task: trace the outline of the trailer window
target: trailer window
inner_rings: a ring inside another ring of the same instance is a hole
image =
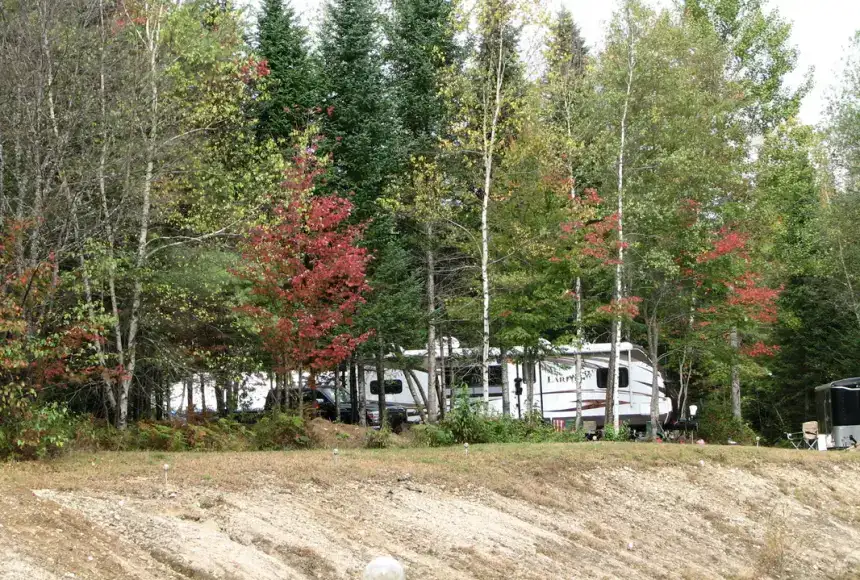
[[[464,384],[468,387],[473,388],[478,388],[482,386],[482,370],[480,366],[471,366],[467,367],[445,368],[446,384],[447,387],[456,389]],[[494,386],[498,386],[502,385],[502,367],[499,365],[489,365],[488,372],[489,385]]]
[[[598,388],[603,389],[607,388],[609,373],[609,368],[598,368],[596,377]],[[619,390],[628,388],[629,383],[628,370],[627,368],[619,368]]]
[[[842,387],[833,387],[830,391],[831,395],[832,413],[833,426],[841,426],[860,425],[860,388]]]
[[[403,391],[403,383],[399,380],[384,380],[385,388],[385,394],[401,394]],[[371,395],[379,395],[379,384],[377,380],[371,380],[370,385]]]

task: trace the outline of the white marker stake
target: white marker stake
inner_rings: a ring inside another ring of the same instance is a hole
[[[333,451],[333,459],[336,466],[338,464],[339,456],[339,452],[338,448],[334,448]]]
[[[406,580],[405,572],[401,564],[396,560],[388,555],[383,557],[379,557],[370,562],[365,569],[362,580]]]
[[[469,453],[469,443],[467,442],[468,443],[464,443],[464,450],[466,455],[470,454]]]
[[[170,468],[168,464],[165,463],[163,466],[164,480],[165,489],[167,488],[168,484],[168,472]]]

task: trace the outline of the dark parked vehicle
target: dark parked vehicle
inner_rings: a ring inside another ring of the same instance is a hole
[[[338,417],[342,423],[352,423],[352,410],[348,392],[340,392],[339,403],[335,404],[333,389],[326,387],[313,390],[307,388],[303,389],[303,403],[312,407],[316,415],[334,422]],[[404,407],[391,403],[386,403],[387,421],[392,431],[399,433],[407,426],[407,411]],[[367,425],[378,429],[381,425],[378,401],[366,401],[366,419]],[[269,411],[275,406],[274,392],[270,391],[266,396],[265,410]],[[295,398],[295,391],[290,395]],[[298,405],[292,404],[293,409]]]

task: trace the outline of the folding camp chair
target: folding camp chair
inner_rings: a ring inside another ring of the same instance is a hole
[[[793,433],[786,433],[787,440],[797,449],[817,450],[818,425],[817,421],[809,421],[802,424],[802,431]]]

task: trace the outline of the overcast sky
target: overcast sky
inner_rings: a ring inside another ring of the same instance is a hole
[[[802,104],[800,115],[804,123],[817,124],[821,117],[829,89],[837,79],[841,69],[843,53],[855,31],[860,29],[860,0],[770,0],[769,5],[779,11],[782,16],[793,23],[792,41],[800,50],[798,70],[788,80],[794,85],[801,83],[805,73],[810,67],[814,67],[814,87]],[[601,44],[605,26],[617,4],[616,0],[545,0],[553,10],[563,4],[569,8],[580,26],[588,44],[592,46]],[[295,7],[308,19],[315,19],[319,10],[323,4],[323,0],[292,0]],[[653,5],[669,5],[670,0],[650,0]],[[255,6],[259,0],[243,0],[251,6]]]

